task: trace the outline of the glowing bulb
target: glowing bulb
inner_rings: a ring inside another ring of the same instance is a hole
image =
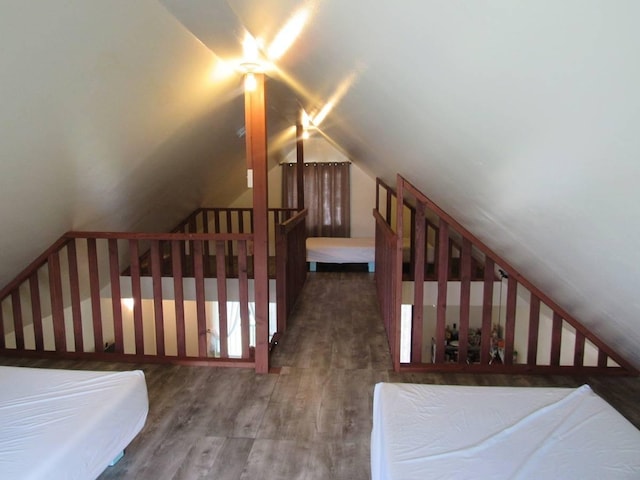
[[[134,304],[134,299],[132,298],[123,298],[122,301],[123,305],[130,311],[133,310]]]
[[[302,138],[303,140],[307,140],[308,139],[310,135],[308,131],[308,130],[305,129],[302,134]]]
[[[301,115],[301,124],[303,128],[305,131],[309,128],[310,124],[310,118],[309,116],[303,108]]]
[[[246,91],[250,91],[251,92],[256,90],[257,86],[257,81],[255,76],[254,73],[250,72],[245,75],[244,86]]]

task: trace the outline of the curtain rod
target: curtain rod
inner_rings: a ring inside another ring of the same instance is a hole
[[[353,162],[347,161],[345,162],[304,162],[305,167],[306,166],[311,165],[320,165],[324,164],[331,165],[349,165]],[[279,165],[283,166],[285,165],[294,166],[298,164],[295,162],[285,162],[284,161],[279,163]]]

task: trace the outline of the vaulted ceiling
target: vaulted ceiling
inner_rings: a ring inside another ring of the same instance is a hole
[[[166,230],[197,206],[230,204],[245,188],[243,117],[240,74],[220,73],[229,60],[240,56],[244,30],[269,42],[296,9],[307,5],[312,13],[299,38],[279,61],[268,82],[270,157],[273,165],[292,147],[287,133],[300,105],[312,113],[332,98],[339,100],[322,124],[323,133],[365,170],[392,183],[399,171],[564,307],[640,368],[640,301],[635,289],[640,282],[640,251],[634,243],[640,236],[640,91],[640,30],[636,27],[640,4],[633,0],[548,0],[455,2],[444,0],[321,0],[306,2],[291,0],[152,0],[95,2],[51,0],[31,1],[3,1],[0,19],[0,225],[0,285],[6,283],[66,230],[74,229],[115,230]]]

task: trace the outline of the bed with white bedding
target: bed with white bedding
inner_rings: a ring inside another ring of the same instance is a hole
[[[374,389],[373,427],[371,441],[372,480],[453,478],[458,479],[484,478],[501,479],[567,479],[640,478],[640,431],[586,385],[576,389],[556,388],[478,387],[379,383]]]
[[[1,366],[0,371],[0,479],[95,479],[112,462],[120,456],[124,449],[144,426],[148,411],[148,395],[143,371],[104,372],[44,369]]]
[[[375,267],[375,239],[367,237],[358,238],[344,237],[308,237],[306,240],[307,262],[310,262],[310,271],[316,271],[317,267],[317,263],[336,263],[340,264],[349,263],[366,263],[370,272],[373,272]]]

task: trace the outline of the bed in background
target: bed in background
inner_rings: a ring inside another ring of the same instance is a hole
[[[7,367],[1,366],[0,374],[0,478],[13,479],[67,478],[72,479],[95,479],[111,463],[120,458],[124,449],[144,426],[148,411],[148,399],[143,371],[103,372]]]
[[[640,431],[586,385],[576,389],[507,387],[479,387],[382,383],[376,385],[374,392],[373,423],[371,442],[372,480],[443,478],[484,478],[501,479],[524,478],[564,479],[569,478],[640,478]]]
[[[367,263],[369,272],[375,271],[375,239],[366,237],[360,238],[338,237],[308,237],[306,240],[307,262],[310,262],[310,269],[312,272],[317,270],[317,263]]]

